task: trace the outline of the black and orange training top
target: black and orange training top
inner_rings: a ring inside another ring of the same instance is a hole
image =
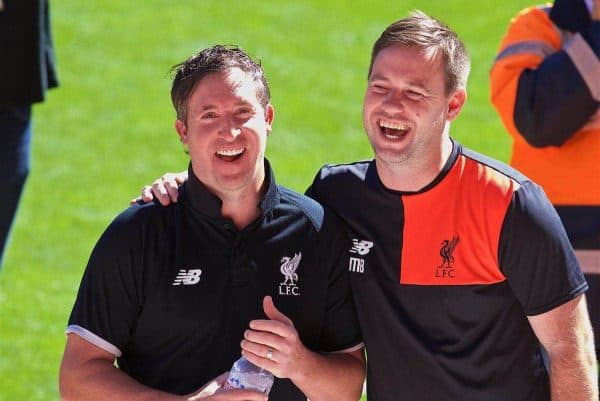
[[[443,170],[433,182],[418,192],[407,193],[388,190],[379,180],[374,160],[322,167],[307,193],[337,212],[347,224],[354,241],[347,255],[352,287],[368,359],[367,393],[369,401],[391,401],[406,400],[549,401],[549,378],[543,363],[540,345],[529,324],[527,316],[544,313],[576,297],[587,289],[568,239],[555,211],[539,186],[508,166],[466,149],[454,141],[452,154]]]

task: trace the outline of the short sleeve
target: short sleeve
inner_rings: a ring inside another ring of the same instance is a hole
[[[132,211],[128,210],[115,219],[99,239],[91,255],[84,273],[72,312],[70,316],[67,331],[77,334],[106,350],[119,356],[128,342],[140,310],[142,294],[140,284],[140,246],[135,244],[140,242],[140,232],[130,218]]]
[[[501,269],[514,293],[527,315],[537,315],[548,311],[572,299],[587,290],[588,286],[583,276],[564,228],[555,210],[540,187],[528,180],[515,192],[508,208],[501,232],[498,257]]]
[[[330,211],[326,209],[321,235],[319,250],[323,266],[329,266],[325,318],[320,340],[320,350],[327,352],[350,351],[362,348],[362,338],[358,322],[350,285],[346,255],[351,246],[346,232],[339,219]]]

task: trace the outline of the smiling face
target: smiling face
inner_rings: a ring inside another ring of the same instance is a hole
[[[182,141],[188,148],[194,173],[203,184],[222,199],[232,196],[247,195],[253,196],[259,194],[265,176],[264,159],[267,137],[271,129],[274,113],[272,106],[268,103],[264,108],[257,98],[257,84],[249,74],[237,68],[230,68],[225,71],[210,73],[203,77],[195,88],[187,103],[187,121],[176,120],[176,129]]]
[[[374,61],[364,100],[363,121],[368,138],[374,150],[378,168],[395,168],[399,166],[430,167],[434,164],[438,165],[443,142],[448,139],[447,124],[458,115],[466,97],[465,89],[457,89],[450,93],[446,93],[445,65],[440,57],[428,57],[420,48],[393,45],[382,49],[377,55]]]

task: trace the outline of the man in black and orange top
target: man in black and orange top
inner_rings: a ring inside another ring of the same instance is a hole
[[[438,21],[418,12],[390,25],[374,44],[363,110],[363,124],[375,154],[374,160],[321,168],[307,193],[339,214],[354,238],[347,255],[355,302],[368,356],[367,396],[370,401],[434,401],[457,400],[482,401],[590,401],[598,398],[592,335],[584,295],[587,286],[560,220],[539,186],[511,168],[462,147],[449,136],[450,123],[459,115],[466,98],[466,84],[470,63],[463,44],[453,31]],[[175,194],[176,180],[164,185],[157,180],[154,193],[171,193],[166,197],[158,196],[162,203]],[[542,346],[547,352],[552,373],[544,367]],[[143,199],[151,199],[149,187],[142,193]]]
[[[553,5],[526,8],[513,19],[501,44],[499,53],[491,71],[491,99],[513,140],[511,164],[542,186],[561,218],[590,288],[587,294],[588,305],[596,340],[596,349],[600,351],[600,0],[556,0]]]

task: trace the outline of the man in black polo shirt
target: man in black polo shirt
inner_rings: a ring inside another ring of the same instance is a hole
[[[177,114],[176,129],[190,156],[189,180],[183,187],[180,202],[166,208],[153,204],[133,206],[116,218],[99,240],[89,260],[67,328],[68,339],[60,371],[60,393],[65,400],[192,400],[208,394],[202,386],[228,369],[241,353],[252,363],[272,372],[277,378],[269,396],[271,400],[358,400],[364,376],[364,358],[343,253],[349,245],[335,217],[311,199],[278,186],[264,154],[274,115],[267,83],[260,66],[238,48],[217,46],[201,51],[176,67],[171,95]],[[220,400],[264,400],[266,395],[249,390],[220,390],[210,397]]]

